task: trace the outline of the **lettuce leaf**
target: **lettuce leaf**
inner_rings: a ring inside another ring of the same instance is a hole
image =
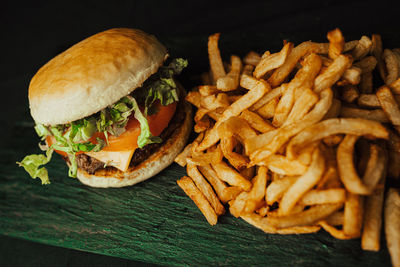
[[[50,184],[50,182],[47,169],[44,167],[38,168],[42,165],[46,164],[51,160],[53,152],[53,149],[48,149],[46,152],[46,156],[42,154],[34,154],[23,157],[25,158],[20,162],[16,162],[19,166],[24,168],[26,172],[28,172],[30,176],[34,179],[39,178],[41,181],[43,186],[45,184]]]

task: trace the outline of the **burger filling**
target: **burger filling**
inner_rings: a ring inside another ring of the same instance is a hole
[[[182,125],[185,115],[181,110],[183,102],[179,103],[176,111],[173,117],[169,123],[167,128],[165,128],[159,136],[163,142],[157,143],[152,143],[140,148],[135,149],[130,162],[129,167],[133,167],[138,165],[145,160],[154,153],[163,145],[164,141],[168,140],[177,128],[178,128]],[[106,168],[115,168],[112,166],[108,165],[101,161],[84,153],[76,155],[76,159],[78,168],[85,170],[88,174],[94,174],[98,170]]]
[[[78,165],[90,173],[100,168],[115,166],[124,172],[130,164],[125,160],[131,157],[133,162],[138,162],[137,159],[144,158],[140,154],[148,154],[151,148],[156,149],[158,144],[162,143],[164,139],[168,138],[164,132],[168,132],[167,130],[174,113],[179,99],[178,90],[173,78],[187,66],[187,61],[183,59],[173,59],[170,64],[161,67],[157,72],[144,82],[141,88],[137,88],[129,95],[124,97],[112,105],[90,116],[67,124],[48,126],[37,124],[35,130],[45,143],[38,145],[47,153],[36,155],[27,155],[19,164],[28,172],[32,178],[40,178],[43,184],[49,184],[48,172],[43,166],[50,161],[54,151],[67,158],[70,164],[69,176],[76,177]],[[116,155],[125,159],[124,165],[113,160]]]

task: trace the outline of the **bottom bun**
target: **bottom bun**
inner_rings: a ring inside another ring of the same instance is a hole
[[[173,162],[175,158],[182,150],[186,144],[192,128],[192,110],[191,105],[185,102],[183,105],[183,111],[185,113],[185,117],[182,123],[156,152],[150,155],[147,159],[136,166],[130,167],[125,173],[115,168],[108,168],[97,170],[95,174],[90,174],[81,169],[78,168],[77,177],[82,183],[92,187],[106,188],[109,187],[121,187],[133,185],[148,179],[157,174],[167,167]]]

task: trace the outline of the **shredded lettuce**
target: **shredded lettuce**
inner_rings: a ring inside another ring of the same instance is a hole
[[[142,87],[137,89],[130,95],[124,97],[112,105],[91,116],[63,125],[47,126],[40,124],[36,124],[35,130],[40,138],[44,140],[49,136],[54,137],[55,141],[46,151],[46,155],[28,155],[20,162],[16,163],[23,168],[29,173],[32,178],[40,178],[43,184],[50,183],[47,170],[41,166],[47,164],[50,160],[54,150],[62,151],[67,153],[70,162],[69,177],[76,177],[77,171],[76,153],[81,151],[86,152],[92,151],[96,152],[102,150],[108,143],[108,135],[120,136],[125,130],[125,127],[132,113],[140,124],[141,132],[138,138],[138,147],[141,148],[149,144],[162,142],[161,137],[153,136],[150,131],[147,116],[157,113],[154,103],[159,100],[161,104],[165,106],[170,104],[179,100],[178,97],[177,87],[174,81],[173,77],[181,72],[188,64],[187,60],[179,58],[171,61],[168,66],[163,66],[144,83]],[[95,143],[89,141],[96,132],[104,132],[105,140],[97,137]],[[143,103],[143,109],[139,108],[139,103]]]

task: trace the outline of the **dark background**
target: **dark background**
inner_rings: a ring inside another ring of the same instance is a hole
[[[31,78],[40,67],[53,57],[75,43],[95,33],[114,27],[127,27],[138,28],[155,35],[168,47],[174,47],[171,55],[189,58],[190,66],[182,75],[182,83],[189,89],[197,83],[197,75],[208,68],[206,49],[206,41],[209,34],[216,32],[222,32],[220,45],[223,57],[227,57],[232,53],[242,55],[251,48],[260,52],[264,49],[278,49],[283,39],[289,39],[298,42],[310,39],[324,42],[327,31],[339,27],[346,37],[359,38],[362,34],[381,33],[385,47],[400,47],[400,22],[397,1],[228,1],[96,1],[16,1],[0,4],[0,52],[0,87],[1,91],[0,104],[0,146],[12,138],[10,128],[16,120],[27,115],[28,111],[27,89]],[[136,262],[67,249],[53,247],[7,237],[0,237],[0,265],[17,266],[85,266],[91,265],[112,266],[134,266]]]

